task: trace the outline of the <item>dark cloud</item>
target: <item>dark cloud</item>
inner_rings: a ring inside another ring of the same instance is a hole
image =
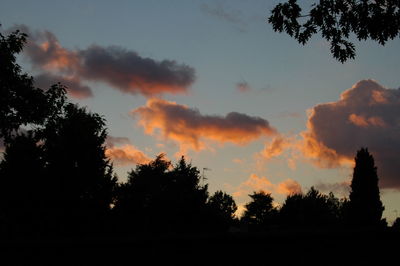
[[[243,82],[238,82],[236,85],[236,89],[240,92],[244,93],[247,92],[252,91],[252,89],[249,84],[245,81],[241,81]]]
[[[308,130],[303,135],[305,142],[304,151],[309,157],[313,157],[320,166],[329,167],[336,167],[345,161],[353,161],[356,151],[363,147],[368,147],[375,159],[380,179],[380,186],[388,188],[400,188],[400,176],[397,171],[400,160],[398,153],[400,149],[400,90],[384,88],[374,80],[362,80],[349,89],[342,93],[339,101],[335,102],[320,104],[312,108],[308,122]]]
[[[119,137],[107,136],[105,143],[106,143],[106,146],[111,148],[116,146],[117,145],[126,144],[130,144],[130,142],[129,138],[123,137]]]
[[[206,147],[206,141],[209,140],[220,143],[230,142],[239,145],[245,144],[255,140],[265,135],[272,135],[276,133],[275,129],[270,126],[267,120],[257,117],[249,116],[245,114],[234,112],[229,113],[225,116],[211,115],[202,115],[199,111],[176,103],[154,98],[149,100],[145,106],[135,109],[130,113],[134,116],[139,118],[139,124],[143,126],[147,134],[152,134],[159,130],[162,137],[178,141],[183,149],[190,148],[196,150],[200,150]]]
[[[77,98],[85,98],[93,96],[91,88],[85,85],[82,85],[79,80],[73,78],[69,78],[61,76],[54,75],[50,73],[43,73],[39,75],[35,77],[34,76],[35,86],[36,86],[43,89],[49,88],[50,86],[59,82],[67,87],[67,91],[72,97]]]
[[[344,182],[332,183],[317,183],[314,187],[321,192],[326,194],[331,192],[335,195],[339,197],[348,197],[350,190],[350,182],[342,181]]]
[[[195,79],[195,72],[193,68],[183,64],[179,64],[175,61],[170,60],[156,61],[150,58],[145,58],[140,56],[136,53],[119,47],[108,47],[104,48],[96,45],[93,45],[87,49],[80,51],[79,56],[82,60],[80,75],[87,79],[106,82],[124,92],[129,93],[140,93],[146,95],[156,95],[164,92],[173,93],[180,93],[185,92]]]
[[[166,93],[185,93],[195,80],[195,70],[191,67],[187,65],[178,63],[173,60],[165,60],[159,61],[149,58],[141,56],[137,53],[117,46],[105,47],[94,45],[82,50],[76,49],[72,50],[62,47],[55,35],[48,31],[32,31],[25,25],[18,25],[9,30],[20,28],[22,32],[26,32],[29,36],[25,52],[35,68],[45,72],[46,76],[56,75],[70,81],[72,80],[76,82],[85,80],[105,82],[112,87],[125,93],[136,94],[141,94],[147,96],[159,95]],[[81,84],[81,88],[85,87]]]
[[[235,25],[238,30],[245,33],[246,29],[245,28],[247,25],[242,18],[243,18],[243,13],[239,10],[230,10],[219,3],[217,3],[210,5],[203,3],[200,7],[201,11],[206,14],[210,16],[215,17],[219,19],[230,23]]]

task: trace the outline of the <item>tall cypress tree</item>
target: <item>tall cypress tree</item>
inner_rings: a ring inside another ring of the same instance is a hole
[[[357,225],[363,225],[370,226],[377,225],[380,223],[384,207],[380,199],[380,195],[378,183],[377,167],[375,165],[373,156],[369,153],[367,148],[361,148],[357,153],[355,160],[355,166],[351,186],[350,199],[348,212],[350,222]]]

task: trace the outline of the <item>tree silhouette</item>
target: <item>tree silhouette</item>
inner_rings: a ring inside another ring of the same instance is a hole
[[[400,217],[397,217],[393,223],[392,226],[392,230],[399,232],[400,232]]]
[[[207,204],[211,213],[211,217],[213,226],[215,228],[219,231],[224,231],[228,229],[230,225],[233,225],[235,220],[235,213],[237,209],[237,206],[232,196],[221,191],[216,191],[208,200]]]
[[[241,220],[250,227],[250,229],[256,230],[260,229],[264,229],[270,225],[275,222],[276,218],[277,211],[273,204],[273,199],[270,193],[265,193],[263,190],[258,192],[254,192],[250,195],[251,201],[245,205],[245,211],[243,215]]]
[[[45,181],[43,154],[43,149],[36,144],[36,140],[33,137],[31,132],[24,134],[20,134],[14,137],[6,147],[3,160],[0,164],[0,214],[6,234],[10,235],[15,234],[32,234],[33,232],[40,233],[42,230],[41,226],[45,215],[44,213],[45,197],[46,192],[43,188]]]
[[[49,191],[52,204],[51,208],[56,211],[54,223],[64,227],[58,230],[96,230],[96,224],[100,225],[110,208],[110,204],[113,203],[116,180],[112,173],[112,168],[105,154],[105,141],[107,134],[105,127],[104,119],[97,114],[89,112],[72,104],[66,104],[57,115],[48,120],[43,130],[38,133],[43,141],[44,156],[46,163],[46,172],[48,180]]]
[[[375,226],[381,223],[381,219],[384,208],[380,199],[380,194],[378,184],[377,168],[375,165],[373,156],[369,153],[367,148],[362,148],[357,153],[355,160],[355,164],[352,181],[347,212],[348,218],[351,223],[358,225],[366,225]]]
[[[334,58],[343,63],[344,62],[355,57],[355,47],[353,43],[349,41],[349,37],[353,34],[360,40],[370,39],[384,45],[389,39],[393,39],[400,35],[400,2],[391,0],[320,0],[319,3],[314,3],[307,14],[301,14],[302,10],[296,0],[290,0],[286,2],[278,4],[271,12],[268,22],[272,24],[274,30],[280,32],[284,31],[303,45],[306,44],[313,35],[320,32],[323,38],[329,42],[331,46],[330,50]]]
[[[307,226],[330,225],[337,224],[339,221],[341,213],[341,208],[342,202],[331,193],[327,195],[322,194],[312,186],[309,191],[305,195],[299,194],[288,195],[280,210],[280,219],[282,224],[286,225]]]
[[[59,84],[53,86],[46,91],[33,87],[33,78],[22,72],[20,67],[16,62],[16,55],[21,52],[26,41],[27,35],[16,31],[6,36],[0,33],[0,56],[1,60],[0,69],[0,138],[4,138],[6,142],[12,135],[16,133],[21,125],[33,124],[42,125],[47,117],[56,111],[65,100],[65,92],[64,87]]]
[[[166,160],[163,153],[147,164],[139,165],[129,173],[127,183],[121,185],[118,199],[116,203],[115,210],[120,219],[125,221],[127,227],[130,225],[137,228],[130,228],[134,230],[161,232],[175,232],[196,231],[201,230],[201,222],[205,213],[206,203],[208,196],[208,185],[204,186],[200,185],[200,173],[198,169],[185,161],[184,156],[173,168],[170,161]]]

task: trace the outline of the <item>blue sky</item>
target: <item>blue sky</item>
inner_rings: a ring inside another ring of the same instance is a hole
[[[201,115],[224,117],[228,112],[236,112],[265,120],[293,145],[277,156],[267,159],[257,156],[275,137],[261,134],[245,144],[205,140],[209,148],[198,151],[189,148],[186,155],[199,169],[206,167],[212,169],[206,172],[211,191],[221,189],[235,195],[238,204],[243,204],[249,199],[246,195],[259,188],[269,190],[279,203],[286,197],[281,188],[287,179],[295,180],[305,192],[312,184],[324,188],[321,184],[339,184],[350,179],[352,171],[351,166],[345,164],[327,169],[317,166],[305,155],[293,148],[294,143],[302,140],[301,132],[307,131],[308,111],[319,104],[339,101],[340,94],[361,80],[374,78],[382,87],[395,89],[399,87],[400,56],[398,52],[400,45],[400,39],[392,40],[383,47],[371,41],[356,42],[357,58],[342,64],[333,59],[329,51],[329,44],[317,35],[304,47],[284,34],[275,33],[266,21],[270,10],[278,1],[149,1],[37,1],[1,0],[0,21],[4,30],[18,23],[26,25],[33,31],[47,30],[54,34],[62,47],[71,51],[86,49],[94,44],[103,47],[118,46],[130,51],[134,51],[142,57],[160,61],[167,59],[189,66],[195,70],[196,79],[183,94],[165,93],[151,97],[141,94],[124,93],[99,80],[85,80],[84,83],[92,88],[94,97],[72,100],[106,117],[110,136],[129,138],[130,144],[151,158],[163,151],[174,161],[182,143],[170,137],[161,137],[155,131],[153,135],[146,134],[142,126],[138,125],[138,117],[134,118],[129,114],[132,110],[145,106],[149,99],[154,97],[199,111]],[[396,210],[400,210],[400,196],[396,186],[389,186],[381,192],[386,209],[385,214],[391,222]],[[20,61],[26,71],[35,75],[43,70],[34,65],[28,56],[21,56]],[[126,172],[135,166],[133,162],[125,165],[116,164],[116,171],[122,181],[126,176]],[[239,82],[247,84],[250,89],[245,92],[238,91],[237,86]],[[339,189],[335,192],[341,196],[347,195]],[[349,143],[354,142],[353,136],[349,136]],[[208,137],[200,134],[198,138],[203,139]],[[391,130],[399,129],[397,124]],[[396,138],[393,145],[399,143]]]

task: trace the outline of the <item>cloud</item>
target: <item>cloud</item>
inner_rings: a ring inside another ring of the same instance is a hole
[[[312,158],[317,165],[323,167],[337,167],[346,163],[352,162],[357,150],[363,147],[368,147],[375,159],[380,179],[380,186],[387,188],[400,188],[400,178],[397,167],[400,163],[398,152],[400,148],[400,90],[385,88],[373,80],[362,80],[349,89],[342,93],[339,100],[335,102],[320,104],[311,109],[308,121],[307,130],[302,133],[304,142],[303,151],[306,156]]]
[[[245,33],[246,29],[244,28],[248,25],[242,19],[243,15],[241,11],[239,10],[229,10],[225,7],[218,3],[211,5],[209,5],[205,3],[203,3],[200,7],[201,11],[206,14],[210,16],[214,17],[232,24],[235,25],[238,30]]]
[[[186,92],[188,87],[195,81],[195,72],[193,68],[183,64],[179,64],[175,61],[171,60],[156,61],[150,58],[146,58],[142,57],[135,52],[126,50],[122,48],[114,46],[110,47],[104,47],[93,45],[87,49],[80,51],[79,55],[82,59],[80,74],[86,79],[105,82],[123,92],[134,94],[140,93],[146,96],[158,95],[166,92],[175,94]]]
[[[59,83],[66,86],[68,92],[72,97],[77,98],[87,98],[93,96],[91,88],[85,85],[81,84],[80,80],[73,77],[70,78],[65,76],[59,76],[49,73],[43,73],[34,77],[35,86],[39,87],[44,89],[49,87],[54,84]]]
[[[287,138],[286,138],[281,135],[277,135],[279,136],[274,137],[271,142],[265,144],[265,148],[260,152],[261,157],[264,159],[268,160],[272,158],[276,157],[280,155],[287,149],[292,147],[292,141]]]
[[[348,181],[342,181],[344,182],[330,183],[319,183],[313,186],[315,187],[315,188],[323,193],[327,193],[332,192],[337,196],[343,197],[347,197],[349,195],[350,189],[350,182]]]
[[[276,190],[278,194],[282,194],[286,195],[297,194],[301,193],[302,191],[301,185],[296,181],[292,179],[287,179],[280,183],[276,186]]]
[[[198,151],[206,148],[206,140],[223,144],[227,142],[239,145],[244,145],[261,137],[276,134],[275,129],[270,126],[268,121],[262,118],[249,116],[245,114],[234,112],[229,113],[225,116],[211,115],[203,115],[196,109],[190,108],[187,106],[160,99],[153,98],[148,100],[147,104],[131,111],[131,115],[138,118],[138,124],[144,128],[146,134],[152,135],[156,134],[161,136],[165,139],[170,139],[179,143],[182,149],[192,149]]]
[[[245,81],[241,81],[243,82],[238,82],[236,85],[237,92],[238,91],[242,93],[249,92],[252,90],[252,89],[249,84]]]
[[[138,149],[135,146],[127,144],[125,146],[119,147],[108,148],[105,153],[108,158],[112,159],[115,164],[120,165],[126,165],[145,164],[151,161],[151,159],[143,152]]]
[[[254,191],[264,191],[268,193],[275,193],[279,194],[288,195],[297,193],[301,193],[302,191],[301,185],[296,181],[292,179],[287,179],[277,184],[273,184],[270,180],[265,177],[260,177],[255,174],[251,174],[249,178],[238,186],[236,190],[232,195],[236,197],[239,197],[250,194]]]
[[[108,136],[106,140],[106,145],[107,147],[105,153],[108,158],[112,159],[115,164],[125,166],[123,165],[127,165],[146,164],[152,160],[143,152],[134,146],[130,144],[129,138],[125,138]],[[116,146],[122,144],[122,146]]]
[[[178,63],[173,60],[166,60],[158,61],[151,58],[144,57],[135,52],[116,46],[104,47],[97,45],[92,45],[85,49],[74,49],[72,50],[62,47],[55,35],[48,31],[32,31],[25,25],[13,26],[14,29],[18,28],[29,35],[28,42],[24,51],[27,56],[35,68],[47,72],[55,73],[59,76],[68,76],[67,80],[82,81],[90,81],[103,82],[124,93],[135,94],[141,94],[147,96],[152,96],[167,93],[177,94],[180,93],[185,93],[195,80],[195,70],[191,67],[187,65]]]
[[[130,142],[129,138],[123,137],[121,137],[107,136],[106,141],[106,146],[110,148],[112,148],[119,144],[129,144]]]

